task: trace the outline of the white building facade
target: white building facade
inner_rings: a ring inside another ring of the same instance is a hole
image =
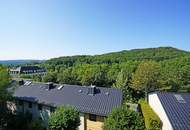
[[[155,93],[150,93],[148,97],[149,103],[149,104],[156,114],[158,115],[162,122],[162,130],[190,130],[190,93],[184,93],[166,92],[153,92]]]
[[[156,93],[151,93],[153,94],[149,94],[148,98],[149,104],[154,111],[159,117],[162,122],[162,130],[173,130],[173,129],[169,120],[163,107]]]

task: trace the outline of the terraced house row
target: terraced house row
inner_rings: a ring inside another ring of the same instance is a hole
[[[49,117],[56,107],[61,106],[72,106],[76,108],[80,113],[80,123],[79,130],[101,130],[104,122],[104,118],[111,112],[113,108],[118,107],[122,105],[122,94],[121,90],[113,88],[106,88],[91,86],[64,85],[55,84],[51,83],[31,83],[33,82],[25,82],[14,91],[13,96],[17,99],[15,103],[11,102],[8,104],[12,111],[17,112],[21,112],[26,113],[27,111],[31,113],[33,119],[38,119],[42,120],[46,127],[48,125],[48,121]]]
[[[23,74],[24,75],[36,75],[34,74],[44,75],[46,73],[46,69],[36,66],[21,66],[19,67],[10,69],[9,71],[10,75],[14,76],[18,76]]]

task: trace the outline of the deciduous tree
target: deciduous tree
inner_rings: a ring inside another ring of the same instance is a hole
[[[49,122],[49,130],[76,130],[76,129],[80,124],[79,112],[77,111],[72,107],[58,107],[60,108],[56,108],[58,109],[53,113],[52,114],[50,117]]]
[[[145,61],[140,64],[139,65],[137,69],[133,75],[132,78],[132,82],[131,87],[137,90],[143,91],[145,92],[145,96],[147,97],[147,93],[152,90],[154,90],[154,89],[159,87],[160,69],[161,69],[159,64],[157,62],[153,61]]]
[[[120,107],[115,109],[110,113],[105,121],[103,128],[103,130],[142,130],[146,129],[144,127],[144,123],[142,118],[139,114],[139,113],[136,112],[128,109],[129,108],[124,107]]]
[[[8,69],[2,66],[0,66],[0,129],[6,128],[4,127],[8,124],[7,123],[9,116],[9,111],[8,111],[6,103],[9,98],[10,100],[10,95],[7,91],[6,89],[9,83],[9,75],[7,70]]]

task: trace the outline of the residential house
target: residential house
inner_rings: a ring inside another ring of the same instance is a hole
[[[190,130],[190,93],[182,93],[164,92],[157,92],[153,93],[150,93],[148,97],[149,103],[149,104],[151,107],[160,118],[163,124],[162,129],[163,130]]]
[[[14,75],[12,76],[18,75],[25,74],[23,75],[28,75],[39,74],[44,75],[46,73],[46,69],[36,66],[21,66],[15,69],[10,69],[9,71],[10,75]]]
[[[24,84],[19,87],[14,91],[13,96],[17,99],[16,103],[9,103],[9,107],[14,111],[26,113],[28,111],[32,113],[33,119],[39,119],[43,121],[46,126],[48,125],[48,120],[50,115],[52,111],[54,111],[56,107],[63,106],[72,106],[76,108],[80,113],[80,119],[81,125],[79,126],[79,130],[101,130],[105,119],[112,110],[114,108],[118,107],[122,105],[122,94],[121,90],[114,88],[109,88],[90,86],[65,85],[61,85],[50,83],[33,83],[29,82]]]

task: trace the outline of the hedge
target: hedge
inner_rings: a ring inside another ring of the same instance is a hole
[[[151,108],[145,101],[141,100],[142,101],[139,101],[141,108],[142,113],[144,118],[145,124],[146,129],[149,130],[161,130],[161,124],[162,124],[160,119],[159,118],[156,114]]]

